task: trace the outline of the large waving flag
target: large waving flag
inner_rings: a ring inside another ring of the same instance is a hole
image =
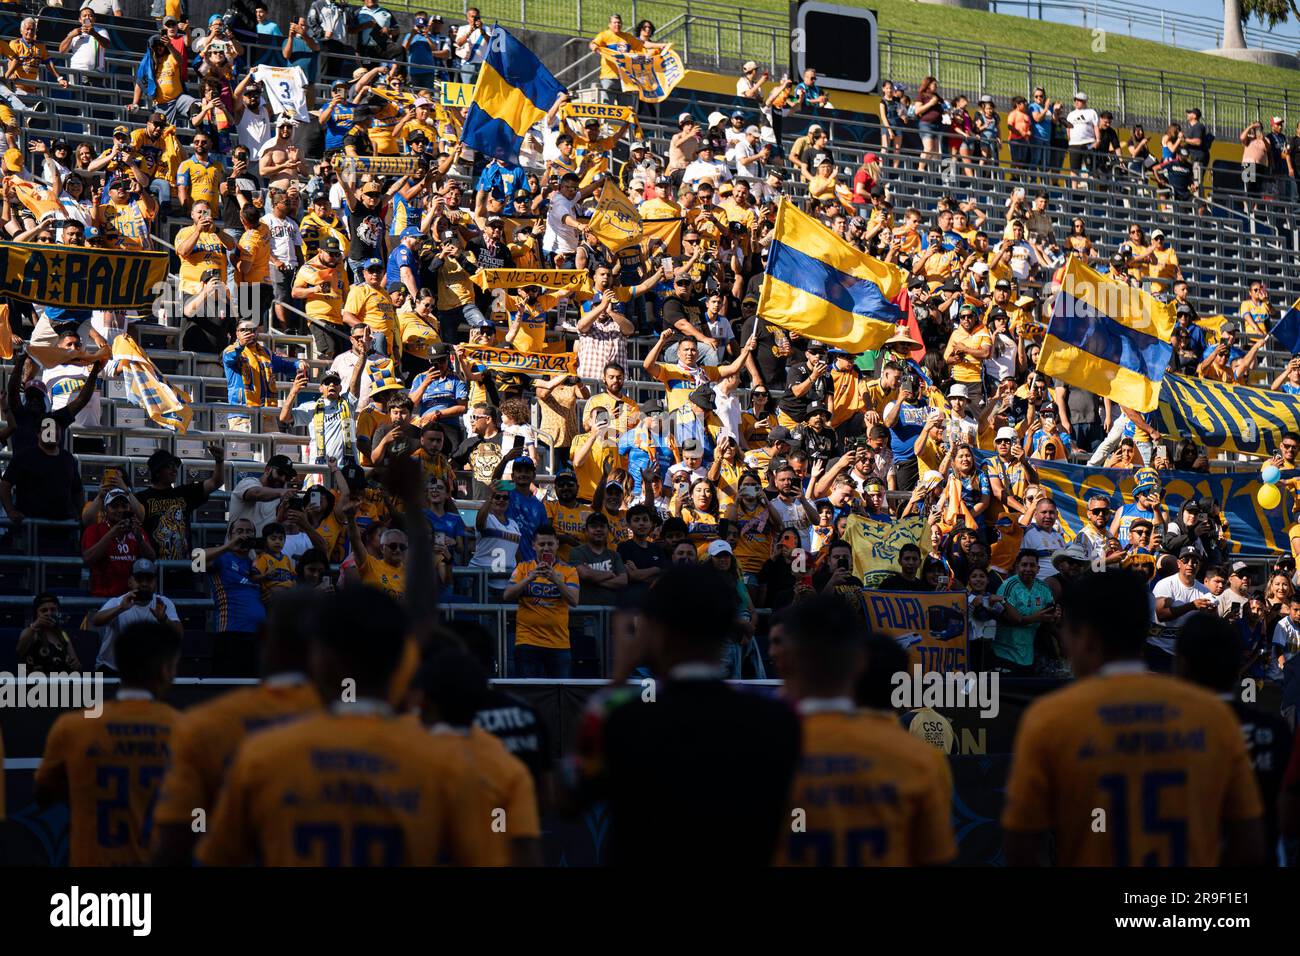
[[[641,217],[636,207],[629,199],[610,179],[605,179],[596,208],[588,223],[589,232],[611,251],[615,252],[640,240],[643,232]]]
[[[1300,353],[1300,300],[1296,301],[1279,319],[1270,332],[1279,348],[1292,354]]]
[[[545,117],[564,88],[534,54],[505,30],[498,25],[493,27],[488,52],[481,65],[472,101],[467,112],[461,134],[461,141],[478,152],[505,162],[517,163],[522,139],[530,127]]]
[[[1041,372],[1140,412],[1150,412],[1158,406],[1161,384],[1172,354],[1170,340],[1174,323],[1174,309],[1141,290],[1113,282],[1072,257],[1067,262],[1060,291],[1053,302],[1051,320],[1045,335],[1037,367]]]
[[[891,301],[905,288],[907,275],[902,269],[868,256],[798,209],[786,198],[779,206],[758,306],[759,314],[770,323],[854,354],[880,348],[895,333],[897,321],[903,317],[903,311]]]
[[[112,348],[113,359],[105,373],[107,377],[122,376],[129,400],[142,409],[150,420],[159,425],[182,434],[186,433],[193,416],[189,394],[170,386],[162,377],[152,362],[128,336],[122,335],[114,340]]]

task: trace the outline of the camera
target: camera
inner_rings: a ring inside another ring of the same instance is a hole
[[[203,284],[211,281],[211,280],[219,278],[221,274],[219,270],[215,269],[207,269],[201,275],[200,280]]]
[[[915,393],[917,386],[917,380],[915,376],[911,375],[905,375],[900,377],[899,384],[900,391],[904,392]]]
[[[738,221],[729,221],[728,226],[730,233],[737,236],[745,234],[746,230],[744,224]]]

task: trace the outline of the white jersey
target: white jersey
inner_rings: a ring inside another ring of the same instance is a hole
[[[58,410],[68,405],[80,392],[89,375],[89,368],[83,365],[64,364],[42,369],[41,379],[47,386],[51,399],[52,410]],[[75,424],[84,427],[98,427],[101,419],[100,396],[97,389],[89,402],[75,419]]]
[[[306,76],[300,67],[278,67],[261,65],[254,68],[251,75],[254,81],[261,84],[277,116],[288,113],[300,122],[306,122],[311,119],[306,107]]]

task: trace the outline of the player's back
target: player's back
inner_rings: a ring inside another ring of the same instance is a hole
[[[172,733],[178,714],[171,706],[149,699],[107,701],[99,718],[90,718],[79,711],[62,715],[51,729],[36,780],[37,788],[66,776],[70,817],[70,864],[74,866],[114,866],[147,864],[153,807],[170,758]]]
[[[430,734],[416,722],[378,713],[353,711],[340,714],[320,713],[253,735],[242,745],[227,776],[208,835],[198,846],[198,858],[207,865],[236,865],[255,861],[274,866],[372,866],[433,865],[446,857],[457,863],[482,863],[483,830],[470,765],[457,753],[436,745]]]
[[[477,824],[486,832],[483,863],[493,866],[507,866],[512,863],[511,842],[517,839],[540,839],[540,824],[536,792],[531,773],[523,762],[511,754],[499,739],[479,727],[471,727],[468,732],[434,733],[433,738],[438,746],[450,751],[460,750],[460,759],[468,764],[476,784]]]
[[[1005,829],[1017,832],[1055,831],[1057,862],[1061,865],[1173,866],[1218,864],[1225,822],[1259,818],[1263,809],[1237,721],[1226,705],[1207,691],[1176,678],[1143,672],[1125,672],[1087,678],[1044,697],[1027,708],[1018,730],[1002,823]]]
[[[223,778],[241,743],[249,735],[320,709],[319,694],[309,683],[286,683],[277,681],[233,690],[181,713],[174,730],[172,764],[165,778],[155,811],[157,823],[190,823],[195,809],[203,808],[209,815],[213,810]]]
[[[951,823],[952,777],[944,754],[901,728],[891,713],[810,713],[803,718],[803,749],[792,792],[790,825],[778,861],[785,865],[848,866],[871,865],[929,865],[947,862],[957,854]],[[795,832],[796,812],[803,811],[803,832]]]

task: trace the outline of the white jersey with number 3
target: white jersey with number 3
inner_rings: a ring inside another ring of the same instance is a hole
[[[261,65],[253,69],[252,74],[253,81],[261,84],[273,106],[273,113],[279,116],[287,112],[300,122],[304,122],[310,119],[307,109],[305,91],[307,81],[304,71],[299,67],[277,67]]]

